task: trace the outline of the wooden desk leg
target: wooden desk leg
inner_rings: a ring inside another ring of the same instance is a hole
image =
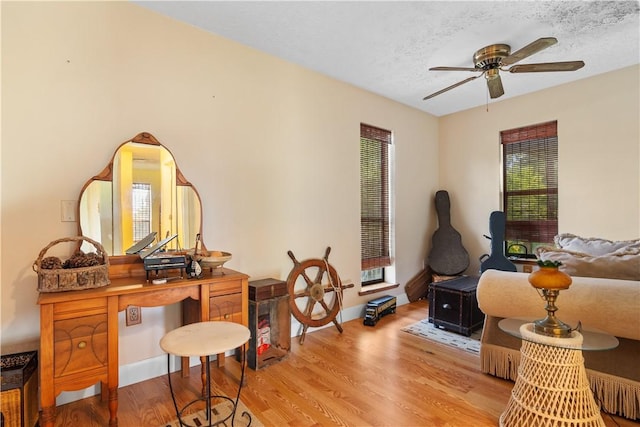
[[[104,381],[101,382],[101,387],[100,391],[101,399],[102,402],[108,402],[109,396],[109,392],[108,383]]]
[[[56,408],[55,404],[46,407],[42,407],[39,423],[40,427],[54,427],[55,423],[56,412]]]
[[[118,423],[117,417],[118,401],[119,372],[118,349],[118,296],[110,296],[107,303],[108,335],[108,357],[107,378],[109,394],[109,400],[108,405],[110,414],[109,427],[117,427]]]
[[[225,359],[226,357],[225,353],[219,353],[221,354],[217,354],[217,365],[219,368],[224,367],[225,363]]]
[[[41,328],[39,361],[40,365],[39,371],[40,379],[40,402],[42,409],[39,424],[42,427],[54,427],[56,415],[56,399],[54,381],[54,339],[53,304],[44,304],[40,306]]]
[[[110,427],[117,427],[118,425],[117,415],[118,401],[118,386],[109,389],[109,405],[108,403],[110,415],[109,424]]]
[[[188,357],[181,357],[181,375],[184,379],[190,376],[190,367],[189,362],[190,364],[190,358]]]
[[[200,357],[201,363],[201,371],[202,391],[202,395],[203,397],[207,395],[207,380],[206,382],[207,376],[207,369],[206,371],[207,365],[207,357],[203,356]]]

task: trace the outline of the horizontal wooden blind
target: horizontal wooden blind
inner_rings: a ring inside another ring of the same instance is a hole
[[[558,230],[558,152],[557,121],[504,131],[500,133],[503,148],[504,182],[504,208],[506,219],[506,240],[542,243],[551,243]]]
[[[525,141],[538,140],[546,138],[557,138],[557,121],[553,121],[546,123],[508,130],[503,131],[500,133],[501,137],[501,143],[504,144],[515,143]]]
[[[360,154],[361,168],[361,265],[362,270],[385,267],[391,265],[389,250],[389,173],[388,169],[389,155],[389,146],[391,142],[391,132],[377,127],[361,124]]]
[[[133,235],[133,240],[135,244],[151,232],[151,185],[147,183],[133,183],[132,194]]]

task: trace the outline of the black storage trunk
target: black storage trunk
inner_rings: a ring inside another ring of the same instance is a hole
[[[288,291],[286,282],[274,279],[264,279],[249,282],[249,327],[251,334],[247,356],[247,362],[250,368],[257,370],[279,361],[288,356],[291,346],[291,317]]]
[[[440,282],[435,282],[430,284],[429,301],[429,321],[432,321],[436,327],[441,327],[448,330],[470,336],[472,332],[482,327],[484,319],[484,315],[478,307],[476,292],[479,277],[465,276]]]

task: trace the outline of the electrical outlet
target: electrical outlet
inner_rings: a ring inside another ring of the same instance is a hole
[[[141,322],[141,307],[137,306],[127,306],[126,311],[125,309],[126,317],[126,326],[130,326],[138,324],[142,323]]]

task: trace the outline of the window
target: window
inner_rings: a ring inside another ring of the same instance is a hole
[[[133,183],[132,198],[133,226],[133,238],[135,244],[151,232],[151,185],[142,183]]]
[[[524,254],[533,255],[536,246],[551,243],[558,230],[558,152],[557,121],[500,132],[503,156],[503,207],[506,219],[506,251],[508,255]]]
[[[384,282],[384,268],[391,265],[390,250],[390,198],[389,155],[391,143],[391,132],[386,130],[367,125],[361,123],[360,143],[361,211],[361,283],[365,285]]]

